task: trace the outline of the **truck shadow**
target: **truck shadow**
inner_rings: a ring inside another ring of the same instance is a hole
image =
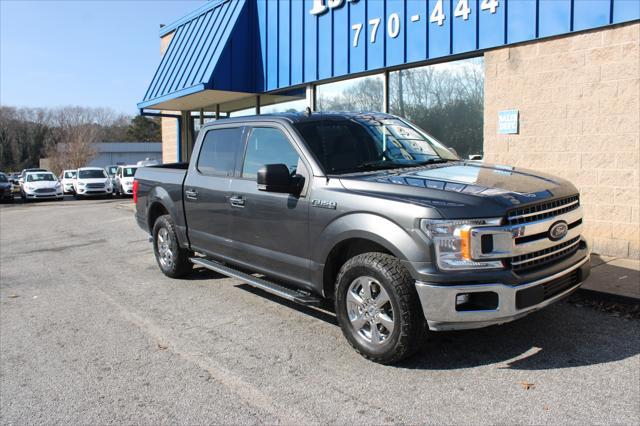
[[[640,321],[617,317],[590,307],[578,306],[566,301],[561,302],[512,323],[473,330],[442,332],[427,332],[420,350],[416,355],[395,366],[399,368],[426,370],[452,370],[496,364],[497,369],[540,370],[585,366],[618,361],[638,355],[640,351]],[[332,325],[338,326],[332,306],[317,308],[298,305],[245,284],[240,284],[236,287]]]

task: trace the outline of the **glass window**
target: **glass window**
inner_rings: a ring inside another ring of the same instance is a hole
[[[483,145],[484,71],[483,57],[391,72],[389,77],[390,113],[403,117],[425,130],[448,146],[452,147],[464,158],[474,154],[481,154]]]
[[[64,177],[67,179],[72,179],[76,177],[76,172],[74,171],[67,171],[64,173]]]
[[[4,174],[0,174],[0,182],[8,182],[8,179],[6,175]]]
[[[53,174],[51,173],[29,173],[28,175],[27,173],[26,181],[28,182],[49,181],[53,181],[57,180]]]
[[[243,110],[234,111],[229,113],[229,117],[238,117],[245,116],[256,115],[256,110],[255,106],[250,108],[242,109]]]
[[[318,120],[310,119],[293,124],[321,164],[327,174],[339,174],[381,169],[388,169],[421,165],[426,163],[441,162],[458,159],[457,157],[436,140],[418,129],[399,119],[379,114],[356,114],[341,118],[334,118],[330,120]]]
[[[80,170],[78,174],[78,178],[81,179],[93,179],[106,178],[108,177],[104,169],[89,169],[87,170]]]
[[[232,175],[235,168],[235,160],[241,140],[242,132],[242,128],[226,128],[222,129],[214,129],[207,132],[202,143],[196,168],[202,173],[207,174],[224,175],[228,176]]]
[[[383,75],[375,75],[331,83],[317,86],[317,109],[320,111],[353,111],[357,112],[372,111],[383,111]]]
[[[288,138],[279,129],[271,128],[253,128],[248,138],[246,151],[242,174],[246,178],[256,178],[258,170],[266,164],[284,164],[288,166],[291,174],[295,174],[297,169],[299,157],[297,153],[290,143]]]
[[[287,113],[301,112],[305,110],[308,104],[306,99],[301,99],[264,106],[261,106],[261,114]]]
[[[122,169],[122,176],[125,177],[132,177],[134,176],[137,169],[138,168],[132,167],[127,167]]]

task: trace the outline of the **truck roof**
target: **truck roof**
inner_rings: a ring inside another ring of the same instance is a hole
[[[367,117],[379,119],[397,118],[389,114],[378,112],[313,112],[309,114],[302,112],[297,113],[281,113],[254,115],[236,117],[224,118],[205,124],[202,128],[214,127],[218,125],[222,125],[232,123],[242,123],[248,121],[275,121],[292,123],[305,122],[310,122],[326,120],[341,120],[360,117]]]

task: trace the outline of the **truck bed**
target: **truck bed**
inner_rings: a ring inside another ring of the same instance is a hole
[[[161,199],[163,203],[162,204],[170,209],[170,213],[176,222],[176,226],[181,230],[186,230],[186,225],[183,206],[183,185],[189,164],[187,163],[172,163],[162,165],[142,167],[138,169],[135,175],[135,179],[138,183],[136,210],[136,218],[141,226],[149,232],[151,231],[146,223],[148,218],[149,208],[154,200]]]

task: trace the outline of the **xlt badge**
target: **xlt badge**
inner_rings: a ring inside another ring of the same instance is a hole
[[[336,209],[338,204],[334,201],[322,200],[320,200],[315,199],[311,201],[312,206],[314,207],[330,209]]]

